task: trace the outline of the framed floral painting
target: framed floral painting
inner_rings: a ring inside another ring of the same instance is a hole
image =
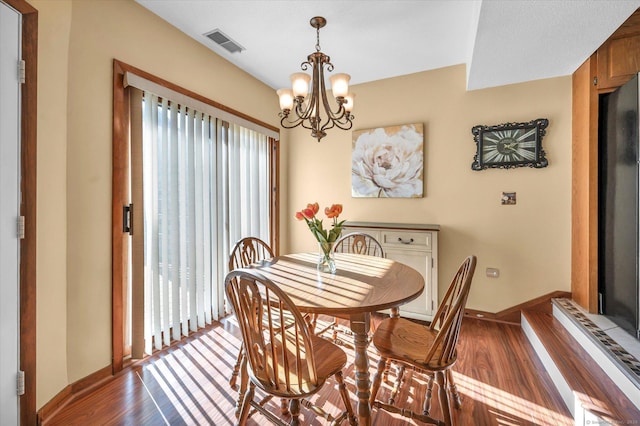
[[[353,131],[352,157],[352,197],[399,198],[419,198],[423,196],[423,172],[424,144],[423,123],[419,123]]]

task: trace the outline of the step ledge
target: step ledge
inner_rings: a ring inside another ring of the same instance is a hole
[[[640,410],[640,382],[638,377],[630,367],[619,359],[609,348],[602,345],[601,339],[608,339],[611,347],[619,347],[621,351],[627,352],[611,339],[604,332],[600,331],[602,337],[598,338],[577,319],[574,315],[580,315],[582,320],[592,329],[600,330],[598,326],[589,319],[574,306],[574,313],[570,312],[570,306],[574,303],[566,299],[552,299],[553,315],[569,332],[574,338],[611,378],[633,404]],[[628,355],[635,360],[634,356]]]
[[[578,426],[607,424],[610,425],[611,423],[588,409],[582,403],[583,395],[579,392],[574,391],[569,383],[558,367],[544,344],[540,339],[538,335],[531,325],[524,311],[521,316],[522,330],[529,341],[540,361],[549,375],[561,398],[573,418],[574,425]]]
[[[523,331],[548,373],[566,406],[570,411],[573,418],[575,419],[580,406],[574,393],[570,386],[558,368],[544,345],[528,321],[524,313],[521,317],[521,326]]]
[[[564,403],[570,412],[574,420],[575,426],[609,424],[606,420],[598,416],[584,407],[579,394],[573,391],[561,372],[556,365],[551,356],[533,328],[529,323],[524,312],[521,316],[521,325],[522,329],[546,370],[554,385],[558,391]]]

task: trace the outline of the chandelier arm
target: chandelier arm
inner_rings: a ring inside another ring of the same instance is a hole
[[[328,118],[321,128],[321,131],[325,131],[330,129],[334,127],[335,125],[335,121],[329,118]]]
[[[351,121],[345,122],[347,123],[342,123],[335,121],[334,123],[336,127],[337,127],[342,130],[349,130],[352,128],[353,122]]]
[[[293,121],[286,120],[286,116],[281,119],[281,125],[283,128],[290,129],[294,128],[302,124],[303,123],[299,120]]]
[[[283,128],[290,129],[300,126],[309,130],[313,130],[306,122],[307,118],[303,117],[299,117],[294,120],[288,120],[289,114],[288,110],[280,113],[279,116],[282,117],[280,123]]]
[[[338,112],[340,112],[340,116],[331,119],[332,126],[327,127],[329,123],[325,124],[322,129],[327,130],[335,126],[343,130],[348,130],[352,128],[354,116],[344,109],[344,105],[341,105]]]
[[[308,118],[308,114],[309,108],[305,109],[304,106],[304,101],[301,97],[300,99],[296,99],[296,104],[295,113],[297,117],[301,120],[304,120]]]
[[[309,120],[302,120],[300,124],[303,128],[314,131],[314,128]]]

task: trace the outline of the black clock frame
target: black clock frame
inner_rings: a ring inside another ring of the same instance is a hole
[[[476,146],[476,153],[471,168],[477,171],[489,168],[499,168],[506,169],[520,167],[544,168],[548,165],[548,161],[545,156],[545,152],[542,147],[542,139],[546,132],[546,128],[548,125],[548,119],[541,118],[524,123],[507,123],[491,126],[479,125],[472,127],[472,132]],[[483,161],[482,154],[486,135],[506,130],[515,130],[520,129],[526,131],[535,129],[535,158],[532,160],[510,161],[504,161],[487,163]]]

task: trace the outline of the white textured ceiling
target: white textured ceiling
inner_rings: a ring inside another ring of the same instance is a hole
[[[353,85],[458,64],[467,64],[467,87],[471,90],[571,74],[640,6],[640,0],[374,0],[331,0],[317,1],[295,0],[268,1],[264,0],[135,0],[140,4],[239,67],[275,89],[289,86],[289,74],[299,71],[301,62],[315,50],[316,35],[308,20],[315,15],[327,18],[327,25],[319,31],[322,52],[330,56],[336,72],[345,72],[351,75]],[[240,53],[231,54],[204,36],[213,29],[219,29],[246,49]]]

